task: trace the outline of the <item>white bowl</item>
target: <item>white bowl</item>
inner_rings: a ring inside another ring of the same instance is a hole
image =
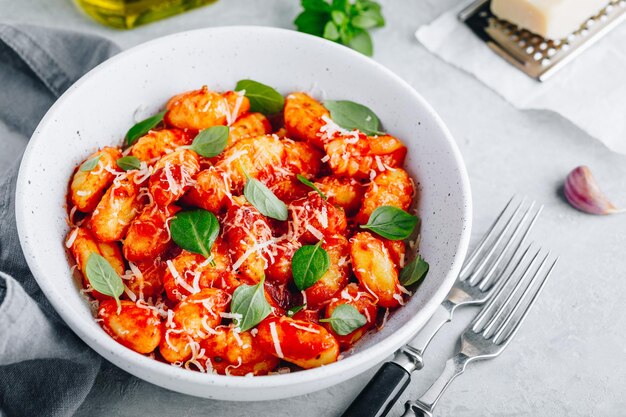
[[[406,342],[423,326],[452,286],[466,252],[470,233],[471,203],[469,182],[461,156],[449,131],[427,102],[404,81],[371,59],[335,43],[292,31],[259,27],[224,27],[185,32],[151,41],[119,54],[91,71],[70,88],[50,109],[37,128],[24,155],[19,174],[16,199],[17,224],[24,254],[38,283],[58,313],[80,338],[101,355],[129,373],[163,387],[191,395],[217,399],[247,401],[283,398],[319,390],[344,381],[376,365]],[[320,368],[286,374],[250,378],[202,374],[161,363],[127,349],[110,338],[95,322],[72,277],[64,245],[67,232],[65,196],[70,175],[77,164],[99,147],[119,144],[126,131],[137,119],[155,113],[175,94],[205,85],[218,90],[232,89],[237,81],[246,77],[275,87],[284,94],[295,91],[309,91],[320,98],[347,99],[365,104],[376,112],[387,131],[401,139],[409,149],[406,165],[420,188],[421,253],[430,264],[430,273],[406,306],[393,313],[383,330],[372,334],[358,344],[354,354],[336,363]]]

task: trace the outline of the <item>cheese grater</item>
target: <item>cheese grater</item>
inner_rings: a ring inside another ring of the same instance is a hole
[[[590,18],[576,31],[564,39],[556,40],[549,40],[518,27],[511,23],[497,18],[490,10],[490,0],[477,0],[459,13],[459,19],[463,22],[496,53],[524,73],[542,82],[547,80],[558,71],[589,47],[595,43],[626,18],[626,0],[612,0],[610,4],[596,15]]]

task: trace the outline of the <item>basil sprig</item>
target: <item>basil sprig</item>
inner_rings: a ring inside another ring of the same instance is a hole
[[[318,320],[321,322],[329,322],[334,332],[342,336],[347,335],[366,324],[367,320],[365,316],[358,311],[355,307],[349,304],[341,304],[335,308],[329,318]]]
[[[400,282],[405,286],[409,286],[414,284],[421,280],[427,273],[429,269],[429,265],[422,257],[418,255],[401,270],[399,277]]]
[[[288,317],[292,317],[298,312],[305,308],[306,308],[306,304],[301,304],[303,305],[295,306],[287,310],[286,314]]]
[[[160,123],[161,123],[165,115],[166,111],[161,112],[137,123],[129,129],[126,135],[126,146],[130,146],[138,139],[146,134]]]
[[[324,200],[328,199],[326,195],[312,182],[305,177],[300,174],[297,174],[297,178],[300,182],[316,191]]]
[[[87,160],[80,165],[79,171],[84,172],[88,172],[94,169],[97,165],[101,157],[101,153]]]
[[[404,240],[411,236],[418,221],[418,217],[410,214],[405,211],[393,206],[380,206],[371,215],[367,224],[359,226],[362,228],[370,230],[383,237],[390,240]]]
[[[104,295],[110,296],[115,298],[118,308],[118,312],[121,310],[121,305],[119,297],[123,292],[124,288],[123,283],[121,278],[107,260],[99,254],[92,252],[88,257],[85,270],[87,279],[93,289]]]
[[[220,228],[218,220],[214,214],[205,210],[199,209],[197,210],[180,212],[170,221],[170,228],[171,236],[175,243],[182,248],[190,252],[197,253],[209,258],[211,248],[218,236]]]
[[[250,204],[252,204],[259,212],[265,216],[284,221],[288,219],[288,210],[286,205],[266,186],[261,182],[247,175],[247,181],[244,187],[244,195]]]
[[[250,329],[258,324],[269,315],[271,311],[271,307],[265,297],[264,288],[264,277],[257,285],[241,285],[233,293],[231,304],[231,313],[242,315],[240,319],[236,319],[237,324],[240,328],[242,332]]]
[[[218,155],[227,147],[229,136],[229,127],[225,126],[214,126],[203,130],[194,138],[193,142],[189,147],[191,150],[204,157],[210,158]]]
[[[328,100],[322,104],[329,110],[331,119],[338,125],[348,130],[352,130],[357,129],[367,135],[380,135],[385,133],[380,131],[380,122],[375,113],[366,106],[347,100],[336,101]]]
[[[293,280],[300,291],[305,290],[313,285],[327,272],[330,267],[330,258],[327,252],[321,247],[322,241],[320,241],[315,245],[306,245],[299,248],[295,253],[292,259],[292,268]]]
[[[299,31],[307,33],[346,45],[368,56],[373,54],[372,40],[367,30],[385,25],[385,21],[382,15],[380,3],[370,0],[356,0],[352,1],[344,0],[301,0],[304,11],[298,15],[294,23]]]
[[[119,158],[116,162],[117,166],[125,171],[133,170],[137,170],[140,169],[141,165],[141,161],[137,157],[128,155],[130,156],[126,156]]]
[[[244,95],[250,100],[250,111],[262,113],[266,115],[270,115],[278,113],[282,111],[284,106],[284,99],[281,94],[271,87],[253,80],[245,79],[238,82],[235,88],[236,91],[244,91]]]

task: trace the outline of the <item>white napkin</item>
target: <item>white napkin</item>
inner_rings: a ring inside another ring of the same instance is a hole
[[[430,24],[419,28],[415,36],[427,49],[447,62],[472,74],[516,107],[522,109],[543,109],[553,111],[563,116],[614,151],[626,155],[626,23],[619,26],[544,83],[539,82],[529,77],[498,56],[463,23],[456,16],[467,4],[462,5],[445,13]]]

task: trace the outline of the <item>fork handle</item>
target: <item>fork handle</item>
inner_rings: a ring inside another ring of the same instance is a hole
[[[393,362],[385,362],[372,379],[343,413],[341,417],[382,417],[386,415],[395,403],[397,399],[404,390],[410,381],[410,373],[404,368]]]
[[[410,382],[410,375],[413,371],[422,369],[423,365],[422,354],[434,336],[443,325],[451,319],[453,307],[444,301],[437,309],[431,318],[412,341],[396,352],[393,360],[384,364],[341,416],[344,417],[385,417]]]
[[[432,417],[432,412],[442,395],[455,378],[463,373],[467,364],[471,359],[463,353],[459,353],[446,361],[445,367],[441,374],[424,394],[416,401],[409,401],[405,404],[406,410],[402,417]]]

